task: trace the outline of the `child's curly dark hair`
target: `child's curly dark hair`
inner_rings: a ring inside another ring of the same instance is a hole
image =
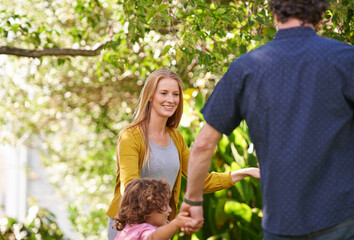
[[[155,211],[160,213],[165,212],[170,198],[170,188],[169,184],[166,180],[162,179],[139,178],[132,181],[126,185],[124,193],[122,198],[120,204],[118,215],[116,219],[116,229],[120,231],[127,225],[144,223],[147,219],[151,213]]]
[[[284,23],[290,18],[294,18],[302,20],[303,24],[309,23],[315,26],[321,21],[322,15],[326,10],[328,8],[329,4],[327,0],[269,0],[269,6],[271,11],[278,16],[280,22]]]

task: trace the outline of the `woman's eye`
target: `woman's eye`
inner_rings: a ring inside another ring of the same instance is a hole
[[[168,94],[165,92],[160,93],[163,95],[164,95]]]

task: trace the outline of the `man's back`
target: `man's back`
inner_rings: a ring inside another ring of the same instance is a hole
[[[273,41],[241,57],[234,62],[214,91],[203,111],[206,121],[220,132],[228,134],[245,118],[261,164],[261,183],[264,202],[264,210],[263,228],[271,233],[287,235],[299,235],[322,229],[334,225],[349,215],[354,213],[354,73],[354,47],[343,43],[319,37],[311,27],[298,27],[278,31]],[[224,109],[232,113],[223,113],[216,109],[226,102],[230,103]]]

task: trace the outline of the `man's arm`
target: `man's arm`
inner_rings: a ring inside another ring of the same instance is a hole
[[[207,122],[197,136],[191,152],[188,167],[187,192],[186,190],[185,198],[191,201],[197,202],[202,201],[203,197],[203,188],[206,176],[210,167],[212,157],[214,150],[222,135],[222,134],[215,129],[210,125]],[[184,202],[181,207],[180,212],[187,212],[195,221],[186,224],[191,228],[183,228],[182,230],[187,232],[187,233],[196,231],[202,226],[203,220],[203,211],[202,206],[192,206]]]
[[[205,180],[207,174],[211,164],[211,160],[214,150],[222,135],[221,133],[220,133],[210,125],[207,122],[197,136],[191,152],[188,167],[188,172],[187,191],[185,196],[188,200],[197,201],[202,200],[203,194],[203,188]]]

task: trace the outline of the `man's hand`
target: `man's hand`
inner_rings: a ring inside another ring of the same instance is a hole
[[[188,213],[188,216],[194,219],[186,223],[184,227],[181,228],[181,231],[188,233],[186,234],[190,234],[193,232],[197,232],[202,226],[204,222],[203,213],[203,207],[201,206],[192,206],[188,204],[184,203],[182,203],[180,210],[181,213],[184,212]]]

